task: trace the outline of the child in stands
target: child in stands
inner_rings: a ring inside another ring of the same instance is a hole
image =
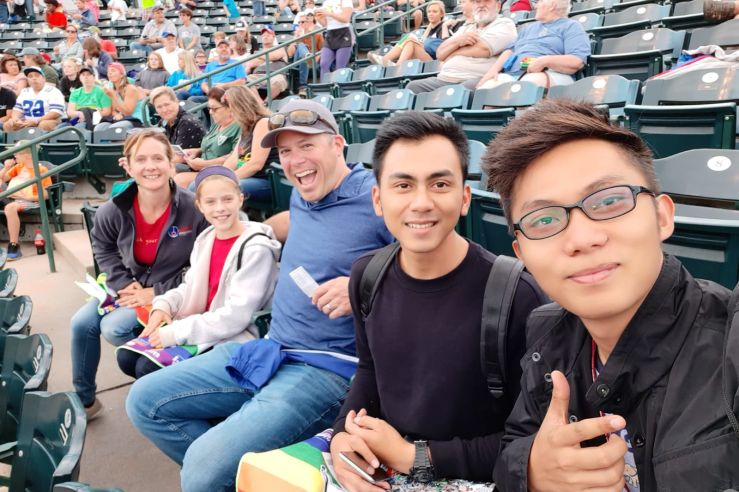
[[[18,260],[22,255],[19,245],[20,225],[19,213],[39,207],[37,187],[33,185],[25,188],[12,195],[13,198],[4,200],[4,209],[6,217],[9,237],[9,244],[7,252],[8,260]],[[32,154],[30,147],[16,152],[14,157],[4,162],[4,167],[0,172],[0,181],[8,183],[8,189],[30,180],[34,177]],[[42,185],[44,189],[52,184],[52,180],[49,176],[42,180]],[[39,170],[40,174],[47,172],[47,168],[39,163]],[[19,147],[28,141],[22,140],[17,143]],[[46,191],[43,196],[46,197]]]
[[[244,197],[239,187],[238,179],[233,171],[223,166],[211,166],[199,173],[196,179],[196,204],[211,226],[201,233],[195,242],[190,259],[191,266],[180,285],[155,298],[152,303],[152,311],[141,337],[148,337],[149,344],[155,348],[169,347],[177,345],[198,345],[198,354],[224,341],[247,341],[257,336],[257,329],[250,321],[254,313],[270,304],[277,276],[280,244],[274,237],[271,226],[240,220],[239,213]],[[125,374],[139,378],[160,367],[143,355],[129,350],[117,350],[118,365]]]

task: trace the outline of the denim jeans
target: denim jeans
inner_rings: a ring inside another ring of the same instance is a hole
[[[252,5],[253,9],[253,15],[256,16],[262,16],[266,15],[265,1],[263,0],[254,0]]]
[[[269,182],[267,179],[259,178],[255,178],[240,179],[239,184],[240,188],[246,200],[259,201],[267,201],[271,199],[271,187]]]
[[[97,311],[98,300],[93,299],[77,311],[71,320],[71,351],[73,378],[73,384],[80,399],[85,406],[90,404],[95,400],[96,385],[95,380],[101,352],[100,334],[113,346],[119,346],[134,338],[143,329],[137,320],[135,309],[121,307],[103,316],[99,315]]]
[[[299,86],[306,86],[308,78],[309,71],[309,67],[307,61],[298,65],[299,75]],[[296,50],[293,56],[293,61],[297,61],[302,59],[309,55],[310,52],[307,46],[301,42],[296,44]]]
[[[126,411],[134,426],[168,456],[182,466],[181,487],[184,492],[233,490],[239,461],[246,452],[260,452],[279,448],[305,439],[332,425],[349,387],[348,381],[337,374],[300,363],[284,363],[267,384],[254,393],[236,385],[224,368],[240,345],[237,341],[216,346],[212,351],[147,375],[133,383],[126,402]]]

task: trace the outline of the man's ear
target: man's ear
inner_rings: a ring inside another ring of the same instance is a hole
[[[520,243],[519,243],[517,239],[512,240],[512,247],[515,254],[517,258],[523,262],[524,260],[522,256]]]
[[[661,194],[655,198],[655,199],[659,232],[661,241],[664,241],[672,235],[674,231],[674,222],[675,206],[671,197],[666,194]]]
[[[373,185],[372,190],[372,200],[374,211],[377,216],[382,217],[383,215],[382,208],[380,200],[380,190],[378,185]]]
[[[463,200],[461,212],[460,214],[462,217],[467,216],[471,203],[471,189],[470,185],[465,183],[463,187]]]

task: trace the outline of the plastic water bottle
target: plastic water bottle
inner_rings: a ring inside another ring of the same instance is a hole
[[[36,229],[35,234],[34,243],[36,247],[37,254],[42,255],[46,253],[45,248],[45,240],[42,234],[40,229]]]

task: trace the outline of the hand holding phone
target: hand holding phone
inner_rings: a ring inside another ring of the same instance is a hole
[[[379,482],[389,479],[391,477],[384,468],[380,467],[376,468],[374,473],[371,475],[365,470],[369,465],[360,455],[352,451],[345,452],[340,452],[339,457],[347,464],[360,476],[366,481],[372,484],[376,484]]]

